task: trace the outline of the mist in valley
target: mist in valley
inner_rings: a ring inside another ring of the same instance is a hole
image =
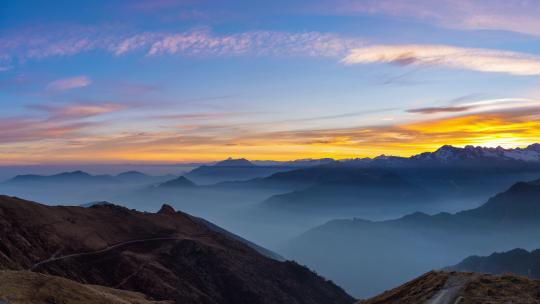
[[[321,165],[295,167],[291,166],[268,167],[227,165],[205,165],[201,168],[160,175],[151,175],[156,171],[138,171],[116,172],[114,167],[110,172],[89,173],[81,171],[54,172],[44,175],[23,175],[13,176],[0,185],[0,193],[19,197],[51,205],[74,205],[87,207],[97,203],[108,202],[142,211],[155,212],[165,203],[194,216],[199,217],[288,259],[296,260],[335,282],[355,297],[368,297],[405,282],[427,271],[456,264],[469,255],[486,255],[495,251],[510,250],[517,247],[529,249],[540,248],[540,242],[537,238],[540,228],[535,221],[540,215],[540,211],[526,204],[539,199],[534,189],[520,188],[501,198],[495,194],[507,191],[517,182],[534,180],[540,178],[540,167],[517,165],[510,168],[462,166],[359,166],[354,162],[334,162]],[[524,206],[520,213],[508,213],[502,206],[501,200]],[[202,169],[204,178],[198,175]]]

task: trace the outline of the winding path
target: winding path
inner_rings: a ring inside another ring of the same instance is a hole
[[[41,266],[49,263],[70,258],[104,253],[118,248],[124,246],[136,243],[139,243],[155,241],[167,241],[184,240],[188,238],[170,237],[158,237],[156,238],[152,238],[132,240],[119,243],[115,244],[99,250],[79,253],[75,253],[57,257],[56,253],[48,259],[44,260],[33,265],[29,268],[30,272]]]

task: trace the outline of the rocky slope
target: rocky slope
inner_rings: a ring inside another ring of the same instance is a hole
[[[387,291],[382,294],[367,300],[360,301],[358,304],[405,304],[409,303],[446,304],[497,304],[518,303],[522,304],[535,303],[540,303],[540,281],[532,280],[522,277],[509,275],[497,276],[471,273],[455,272],[429,272],[416,279],[394,289]]]
[[[172,300],[178,303],[329,303],[350,303],[354,300],[337,286],[319,277],[309,270],[292,262],[281,262],[265,257],[246,245],[215,230],[186,214],[174,211],[171,207],[165,206],[157,213],[143,213],[112,205],[97,205],[89,208],[75,207],[51,207],[11,197],[0,196],[0,269],[22,270],[26,269],[67,278],[81,283],[92,284],[141,292],[157,300]]]

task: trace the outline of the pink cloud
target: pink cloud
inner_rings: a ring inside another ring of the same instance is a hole
[[[540,7],[537,1],[473,0],[441,0],[435,1],[425,0],[333,0],[317,7],[317,11],[326,13],[330,12],[344,15],[367,14],[378,14],[419,19],[442,27],[469,30],[499,30],[516,32],[540,37]]]
[[[84,76],[75,76],[77,77],[73,77],[61,79],[56,80],[48,84],[46,88],[49,91],[62,91],[85,87],[91,84],[92,82],[88,77]]]
[[[51,114],[53,119],[70,119],[83,118],[95,116],[99,115],[118,111],[126,108],[125,105],[110,103],[105,103],[103,104],[79,104],[63,106],[51,107],[41,107],[41,109],[45,110]]]

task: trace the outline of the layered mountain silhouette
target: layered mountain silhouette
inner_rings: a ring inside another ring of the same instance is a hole
[[[39,183],[78,183],[82,182],[93,183],[105,183],[118,182],[112,176],[108,175],[92,175],[88,173],[81,171],[74,171],[70,172],[66,172],[53,175],[19,175],[7,181],[6,183],[11,184]]]
[[[418,186],[412,184],[394,173],[383,170],[361,169],[341,165],[317,167],[276,174],[266,179],[266,183],[287,183],[300,189],[287,193],[273,196],[264,202],[263,205],[270,208],[287,209],[308,212],[324,209],[382,207],[387,204],[405,204],[429,202],[435,199],[429,192]]]
[[[354,300],[337,286],[316,275],[308,269],[293,262],[282,262],[266,257],[242,242],[218,231],[197,219],[166,205],[157,213],[144,213],[109,204],[96,205],[88,208],[46,206],[12,197],[0,196],[0,270],[25,270],[63,277],[76,282],[139,292],[156,300],[171,300],[178,303],[350,303]]]
[[[264,166],[258,166],[246,159],[234,159],[230,158],[226,160],[218,162],[213,165],[204,165],[194,169],[185,175],[188,178],[198,184],[206,185],[230,181],[243,181],[256,178],[268,176],[274,173],[293,169],[295,167],[278,165]]]
[[[472,256],[468,257],[456,265],[446,268],[451,270],[477,272],[481,273],[498,274],[511,273],[537,279],[540,278],[540,250],[528,251],[524,249],[518,248],[506,252],[494,253],[488,256]]]
[[[360,301],[356,304],[397,304],[410,303],[449,304],[461,303],[466,304],[496,304],[519,303],[536,303],[540,302],[540,295],[538,291],[540,287],[540,281],[527,279],[523,277],[508,275],[498,276],[461,272],[436,272],[432,271],[421,276],[396,288],[386,291],[382,294],[366,300]]]
[[[180,176],[180,177],[167,181],[158,185],[157,184],[157,188],[187,188],[194,187],[197,185],[191,181],[187,178],[183,176]]]
[[[506,191],[495,196],[483,205],[477,208],[452,214],[448,213],[441,213],[433,215],[417,212],[394,220],[380,221],[371,221],[359,219],[347,220],[335,220],[313,229],[294,239],[284,248],[284,252],[318,270],[324,275],[333,278],[339,284],[355,294],[362,296],[376,293],[409,279],[423,272],[452,265],[472,253],[489,254],[495,251],[507,250],[518,247],[536,248],[540,247],[540,241],[537,236],[540,231],[540,185],[533,183],[517,183]],[[355,285],[359,281],[366,282],[361,288]],[[328,260],[329,255],[334,259]]]

